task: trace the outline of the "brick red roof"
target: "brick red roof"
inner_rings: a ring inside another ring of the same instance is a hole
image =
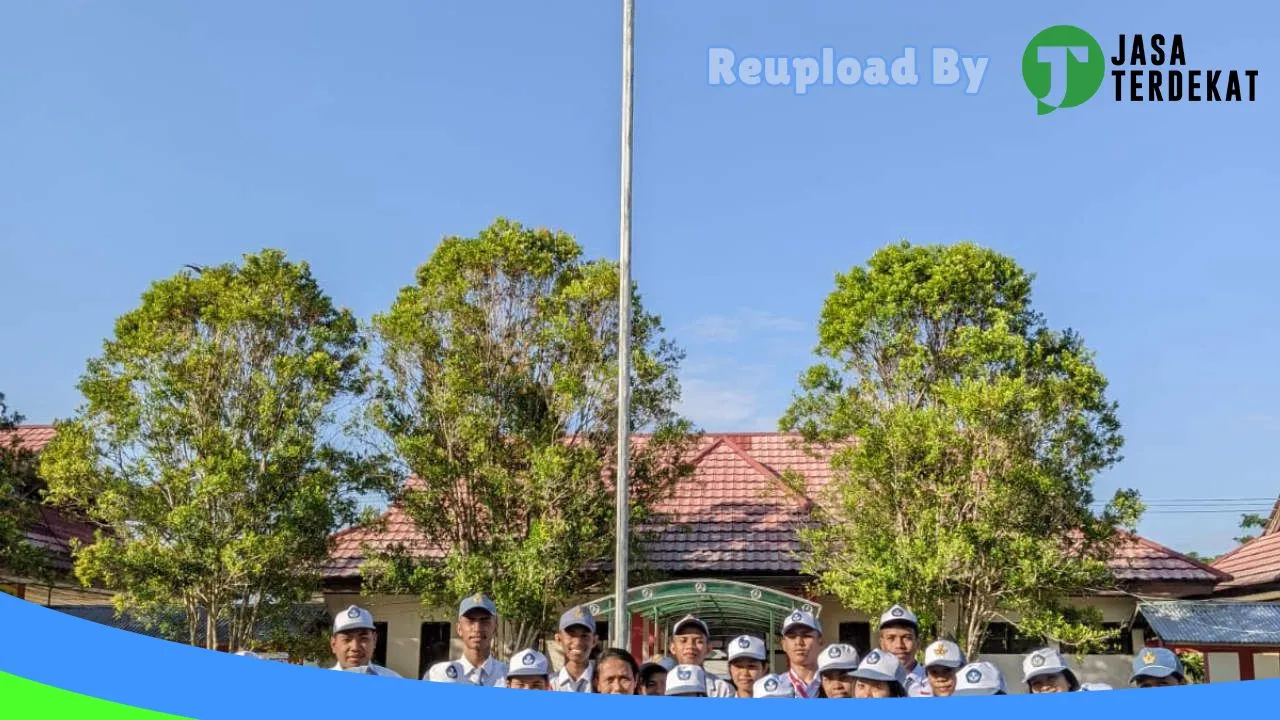
[[[53,425],[20,425],[12,431],[0,432],[0,443],[7,444],[15,433],[19,447],[34,452],[39,452],[44,449],[57,433]]]
[[[661,527],[642,528],[657,535],[646,547],[646,562],[656,570],[679,573],[790,574],[799,572],[797,531],[806,521],[813,501],[830,481],[829,452],[815,457],[798,446],[798,436],[773,433],[722,433],[705,435],[695,459],[695,473],[677,485],[669,498],[654,508],[670,520]],[[1216,583],[1228,577],[1223,573],[1135,534],[1124,538],[1111,567],[1119,580],[1130,582],[1179,582]],[[336,546],[324,573],[331,578],[358,578],[363,544],[380,551],[399,545],[425,558],[442,556],[442,548],[426,546],[410,519],[395,505],[384,515],[385,529],[354,528],[335,535]],[[789,469],[803,477],[803,487],[791,488],[781,477]]]
[[[57,570],[68,571],[71,567],[70,541],[75,538],[87,543],[93,539],[93,526],[88,523],[68,517],[64,512],[52,507],[42,505],[37,507],[36,519],[25,531],[26,540],[33,545],[46,551],[48,565]],[[56,431],[52,425],[21,425],[13,430],[0,433],[0,443],[8,444],[16,434],[18,447],[37,453],[43,450],[56,435]]]
[[[1268,532],[1226,554],[1213,563],[1213,567],[1231,575],[1231,579],[1221,584],[1220,589],[1228,589],[1280,583],[1280,532]]]

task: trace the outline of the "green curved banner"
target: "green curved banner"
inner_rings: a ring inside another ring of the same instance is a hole
[[[0,672],[0,693],[5,709],[5,717],[54,718],[91,718],[95,720],[191,720],[177,716],[119,704],[59,689],[12,675]]]

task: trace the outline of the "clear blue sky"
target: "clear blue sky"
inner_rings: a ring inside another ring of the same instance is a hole
[[[637,0],[634,269],[647,301],[686,348],[686,412],[708,430],[773,429],[813,345],[815,318],[834,277],[899,237],[920,243],[972,240],[1009,254],[1038,276],[1035,299],[1053,326],[1077,328],[1097,353],[1126,427],[1126,460],[1099,481],[1102,496],[1121,485],[1138,487],[1149,498],[1263,498],[1280,493],[1275,455],[1280,439],[1277,206],[1277,95],[1269,62],[1280,12],[1264,3],[1195,4],[1039,3],[890,3]],[[0,281],[9,309],[0,316],[0,391],[34,422],[72,414],[82,365],[149,283],[190,263],[219,263],[271,245],[310,262],[329,292],[364,317],[384,307],[444,234],[472,234],[499,215],[572,231],[593,256],[617,257],[620,1],[490,2],[48,2],[0,2]],[[1116,104],[1109,83],[1086,106],[1039,117],[1019,74],[1022,51],[1035,32],[1059,22],[1084,26],[1111,54],[1118,33],[1183,32],[1189,67],[1261,69],[1254,104]],[[817,54],[830,45],[842,54],[895,56],[904,47],[942,46],[991,57],[982,90],[970,97],[956,87],[819,87],[803,98],[781,88],[707,85],[707,48],[722,45],[742,54]],[[1152,515],[1141,530],[1179,549],[1219,553],[1232,545],[1234,514]]]

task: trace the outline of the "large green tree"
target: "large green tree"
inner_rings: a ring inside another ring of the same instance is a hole
[[[360,459],[337,445],[336,412],[364,386],[363,344],[354,315],[334,304],[314,279],[307,264],[290,262],[280,251],[267,250],[234,263],[183,273],[151,284],[138,307],[118,319],[101,355],[90,360],[78,386],[86,402],[74,419],[59,423],[57,437],[41,455],[51,500],[73,504],[106,529],[74,554],[77,577],[118,591],[117,606],[144,616],[182,608],[193,645],[203,616],[208,648],[223,642],[242,648],[253,632],[317,589],[319,564],[327,557],[330,533],[356,518],[359,494],[374,480]],[[229,624],[228,632],[218,632],[219,619]]]
[[[1032,278],[1010,258],[972,244],[916,247],[904,242],[878,250],[866,265],[840,275],[821,312],[817,353],[822,361],[803,374],[796,396],[781,424],[833,449],[834,481],[817,509],[814,526],[802,533],[805,547],[804,569],[849,606],[876,613],[896,600],[911,604],[938,633],[955,636],[971,654],[980,646],[988,621],[999,618],[1014,622],[1023,633],[1056,639],[1085,650],[1106,637],[1095,613],[1071,608],[1068,598],[1114,584],[1106,562],[1123,527],[1133,525],[1142,509],[1135,493],[1121,490],[1101,514],[1092,512],[1094,477],[1118,460],[1122,441],[1114,404],[1105,397],[1107,383],[1078,334],[1051,330],[1032,306]]]
[[[571,597],[596,587],[605,576],[613,552],[615,507],[612,490],[617,452],[617,352],[619,273],[610,262],[585,260],[579,244],[569,235],[499,220],[473,238],[446,237],[417,272],[417,282],[402,289],[390,309],[373,320],[383,368],[370,415],[414,479],[397,498],[433,550],[430,557],[401,548],[377,555],[364,569],[370,589],[420,594],[426,607],[451,606],[461,597],[480,591],[491,592],[508,623],[502,633],[509,652],[532,643]],[[664,335],[659,318],[646,312],[633,289],[631,430],[648,432],[630,453],[631,523],[642,524],[653,501],[690,469],[686,460],[695,438],[673,409],[680,395],[676,372],[681,353]]]
[[[21,443],[16,428],[23,422],[23,417],[6,406],[4,394],[0,392],[0,568],[16,576],[25,577],[40,576],[46,569],[44,553],[26,541],[26,531],[35,519],[35,507],[40,501],[41,483],[36,472],[37,460],[35,453]]]

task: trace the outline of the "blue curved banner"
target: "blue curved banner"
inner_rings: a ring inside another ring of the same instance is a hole
[[[405,718],[429,716],[507,716],[532,718],[604,713],[615,720],[652,720],[655,701],[669,712],[686,712],[665,704],[725,702],[699,698],[653,698],[547,692],[530,692],[357,675],[217,653],[111,628],[0,594],[0,612],[11,635],[0,651],[0,693],[7,707],[13,698],[32,698],[30,709],[44,708],[46,717],[51,706],[101,707],[91,712],[77,709],[76,716],[102,718],[161,718],[145,711],[196,720],[328,717],[340,706],[370,718]],[[1280,694],[1280,679],[1129,691],[909,700],[916,703],[943,702],[948,719],[1051,718],[1181,715],[1273,707]],[[776,718],[780,709],[765,701],[732,700],[734,720]],[[806,716],[844,717],[849,711],[827,702],[805,707]],[[706,712],[706,706],[686,711]]]

